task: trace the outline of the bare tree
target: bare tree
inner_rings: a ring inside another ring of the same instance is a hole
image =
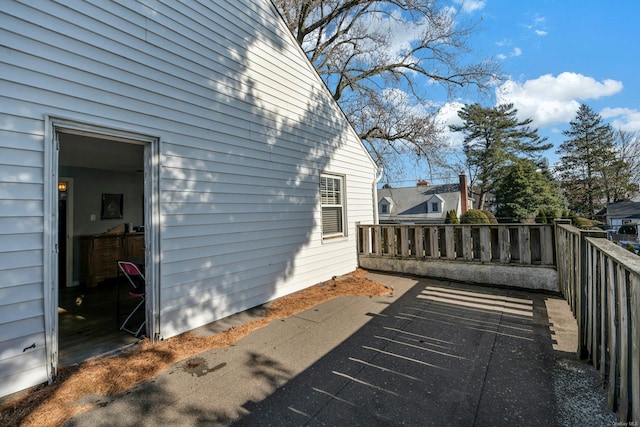
[[[616,130],[616,143],[618,150],[618,158],[626,163],[629,174],[629,181],[637,186],[640,185],[640,135],[636,132],[632,132],[621,130]]]
[[[488,89],[495,79],[497,68],[496,62],[485,60],[464,64],[463,59],[470,51],[467,39],[477,30],[476,23],[465,21],[453,5],[434,0],[274,0],[288,26],[340,105],[376,161],[386,168],[407,154],[433,161],[442,145],[440,128],[434,119],[438,107],[427,100],[437,92],[450,95],[462,88]]]

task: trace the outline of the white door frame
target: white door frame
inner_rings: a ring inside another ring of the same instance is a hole
[[[65,255],[66,261],[66,280],[65,287],[69,287],[79,285],[73,282],[73,203],[74,178],[60,176],[57,182],[67,182],[67,187],[66,191],[67,195],[67,214],[66,229],[67,235],[63,237],[66,239],[65,245],[66,251]]]
[[[44,270],[45,337],[48,377],[51,382],[56,375],[58,364],[58,317],[57,313],[58,299],[58,269],[57,226],[58,220],[57,197],[59,174],[59,143],[57,135],[61,133],[69,133],[139,144],[144,144],[145,150],[144,156],[145,162],[144,169],[145,243],[146,303],[147,326],[150,338],[154,341],[159,335],[160,315],[159,304],[159,280],[160,274],[159,255],[159,164],[160,138],[128,130],[93,124],[66,118],[46,116],[44,155],[45,159],[44,230],[44,243],[45,251]]]

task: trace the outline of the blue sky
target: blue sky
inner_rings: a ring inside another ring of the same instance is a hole
[[[578,106],[584,102],[615,127],[629,131],[640,131],[640,31],[636,28],[640,14],[640,1],[630,0],[609,2],[590,0],[482,0],[468,0],[464,2],[454,0],[467,16],[473,19],[481,18],[480,29],[471,39],[474,55],[494,57],[500,64],[506,81],[495,89],[495,99],[469,95],[451,100],[442,106],[442,120],[447,123],[457,120],[456,110],[466,103],[478,102],[484,105],[493,105],[497,102],[513,102],[522,118],[529,117],[534,120],[532,125],[556,147],[564,141],[563,130],[569,129],[569,121],[573,119]],[[544,153],[552,165],[557,159],[554,148]],[[459,143],[461,135],[449,135],[453,144]],[[406,185],[415,178],[408,170]]]

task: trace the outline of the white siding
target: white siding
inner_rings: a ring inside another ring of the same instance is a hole
[[[14,117],[8,114],[2,114],[0,137],[0,397],[47,380],[45,349],[43,291],[43,247],[44,243],[43,212],[43,153],[42,132],[33,131],[41,127],[41,123]]]
[[[19,369],[38,371],[29,377],[32,384],[43,379],[44,364],[15,363],[15,350],[25,342],[38,344],[32,353],[42,352],[45,312],[43,290],[51,280],[44,277],[44,194],[49,181],[44,179],[45,140],[45,114],[160,137],[160,194],[159,255],[160,334],[166,338],[357,268],[355,222],[372,222],[372,197],[373,163],[268,0],[241,0],[189,2],[105,2],[97,0],[53,2],[0,1],[0,39],[4,40],[0,58],[0,260],[0,292],[17,296],[15,300],[0,299],[0,385]],[[348,238],[322,242],[318,176],[323,172],[342,174],[346,179]],[[30,328],[19,337],[5,336],[21,322],[29,322]],[[3,384],[0,395],[8,390]]]

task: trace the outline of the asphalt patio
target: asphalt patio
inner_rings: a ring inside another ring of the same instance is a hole
[[[618,418],[607,409],[606,394],[596,370],[575,358],[577,326],[565,301],[557,295],[485,287],[395,275],[369,273],[368,277],[394,288],[393,296],[336,298],[250,333],[233,347],[211,350],[182,361],[123,395],[108,399],[88,397],[86,402],[96,407],[69,420],[68,426],[115,426],[305,425],[528,426],[614,426]],[[262,306],[196,330],[197,334],[212,334],[265,314]]]

